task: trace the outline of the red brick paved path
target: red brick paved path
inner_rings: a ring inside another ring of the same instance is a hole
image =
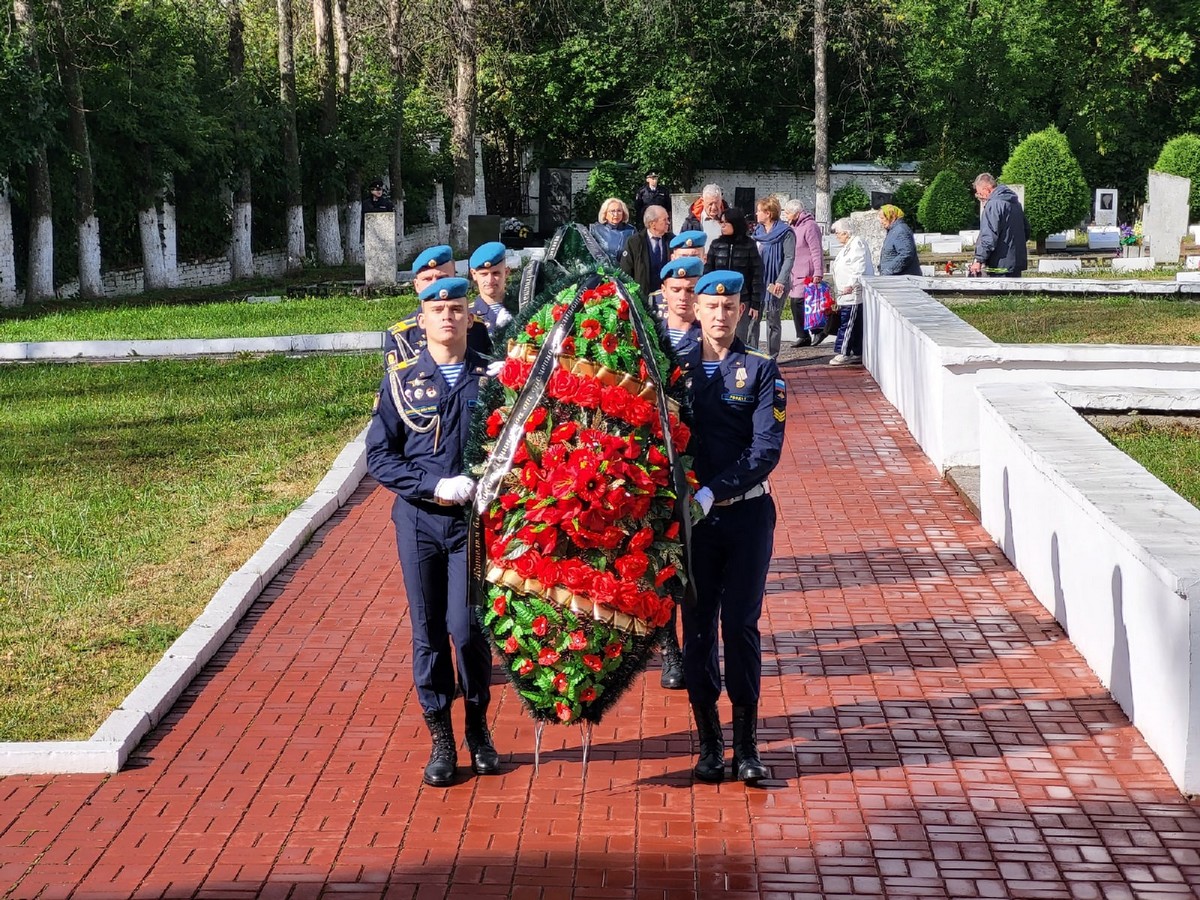
[[[652,671],[596,732],[585,781],[577,727],[547,728],[539,776],[532,772],[533,728],[506,685],[498,688],[495,731],[508,774],[436,791],[419,784],[428,744],[409,676],[409,637],[388,513],[391,496],[368,483],[272,585],[230,642],[119,776],[0,778],[0,888],[15,897],[522,897],[938,897],[1137,898],[1195,896],[1200,882],[1200,810],[1180,797],[1161,766],[1042,607],[930,465],[865,372],[791,368],[788,443],[774,485],[781,515],[766,607],[762,744],[776,779],[765,788],[692,785],[690,724],[686,694],[662,691]]]

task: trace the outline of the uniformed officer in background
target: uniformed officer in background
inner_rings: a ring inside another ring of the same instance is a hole
[[[722,269],[703,276],[695,286],[695,307],[702,340],[680,359],[694,415],[691,448],[699,488],[692,499],[702,517],[692,529],[691,555],[697,602],[683,608],[685,681],[698,728],[699,758],[693,772],[700,781],[716,782],[725,778],[724,741],[717,703],[722,685],[717,643],[719,621],[724,648],[724,685],[733,707],[733,763],[736,779],[753,784],[770,776],[759,756],[756,735],[761,676],[761,641],[759,624],[777,514],[767,478],[779,461],[784,437],[787,391],[774,360],[748,349],[734,332],[745,307],[742,301],[743,275]]]
[[[419,310],[390,326],[384,333],[383,351],[385,370],[391,363],[415,358],[425,346],[425,335],[418,323]],[[455,277],[455,265],[451,247],[447,245],[436,245],[421,252],[413,261],[412,268],[414,289],[419,297],[423,290],[439,278]],[[489,356],[493,350],[487,325],[480,317],[475,317],[468,330],[468,344],[474,351]]]
[[[488,242],[477,248],[469,258],[469,270],[479,294],[470,310],[485,321],[491,336],[511,321],[512,315],[505,305],[509,271],[507,264],[507,248],[502,242]]]
[[[491,650],[468,600],[467,508],[476,484],[463,471],[462,457],[480,387],[491,360],[468,348],[467,280],[442,277],[423,289],[417,325],[424,331],[426,344],[417,356],[388,365],[366,439],[368,471],[381,484],[396,494],[392,512],[412,627],[414,684],[432,739],[432,753],[423,774],[426,784],[441,787],[452,784],[456,771],[457,751],[450,714],[458,675],[466,703],[466,738],[475,774],[487,775],[499,772],[499,757],[493,745],[486,719],[490,696]]]

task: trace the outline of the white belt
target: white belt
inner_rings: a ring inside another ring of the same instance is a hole
[[[768,481],[762,481],[743,493],[721,501],[717,501],[712,505],[717,506],[729,506],[741,501],[755,498],[761,496],[770,494],[770,487]]]

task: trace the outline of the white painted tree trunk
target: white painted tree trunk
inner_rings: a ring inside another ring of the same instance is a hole
[[[145,290],[153,290],[165,288],[168,284],[163,253],[163,245],[160,228],[160,218],[156,207],[153,205],[138,212],[138,223],[143,261],[143,285]]]
[[[319,264],[325,266],[333,266],[342,265],[344,261],[337,205],[328,206],[320,204],[316,211],[316,227],[317,259]]]
[[[230,253],[231,277],[235,280],[254,277],[254,265],[252,249],[252,204],[235,202],[232,205],[232,227]]]
[[[54,297],[53,264],[53,229],[52,218],[46,214],[29,223],[29,236],[30,248],[25,297],[27,303]]]
[[[21,299],[16,290],[15,246],[12,227],[11,206],[8,183],[0,178],[0,307],[14,307],[20,305]]]
[[[160,195],[161,212],[160,223],[164,272],[169,287],[178,286],[176,210],[171,200],[173,196],[173,175],[168,174],[165,178],[165,185]]]
[[[103,295],[103,285],[101,271],[102,261],[98,218],[93,214],[77,227],[78,236],[79,288],[81,297],[99,297]]]
[[[343,231],[345,254],[345,262],[351,264],[363,264],[365,260],[362,237],[362,204],[360,200],[352,200],[346,205]]]
[[[288,238],[287,247],[287,269],[296,269],[302,267],[306,254],[303,206],[296,205],[287,207],[286,217]]]

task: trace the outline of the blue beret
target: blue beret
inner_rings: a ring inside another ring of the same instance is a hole
[[[660,278],[664,280],[668,278],[699,278],[703,272],[703,263],[698,257],[682,257],[666,263],[660,270]]]
[[[465,298],[470,284],[467,279],[459,277],[445,277],[435,281],[420,292],[419,298],[421,302]]]
[[[699,230],[691,230],[682,232],[674,237],[671,241],[669,245],[671,249],[679,249],[702,248],[706,245],[707,237],[706,232]]]
[[[503,243],[494,241],[483,244],[474,251],[469,260],[469,268],[474,269],[481,269],[499,265],[505,263],[507,250]]]
[[[740,294],[743,288],[744,278],[740,273],[727,270],[716,270],[705,275],[700,279],[695,288],[695,292],[698,296],[702,294],[719,296],[723,295]]]
[[[451,262],[453,258],[453,253],[451,247],[447,245],[436,245],[425,250],[417,256],[412,265],[412,272],[417,273],[423,269],[436,267]]]

